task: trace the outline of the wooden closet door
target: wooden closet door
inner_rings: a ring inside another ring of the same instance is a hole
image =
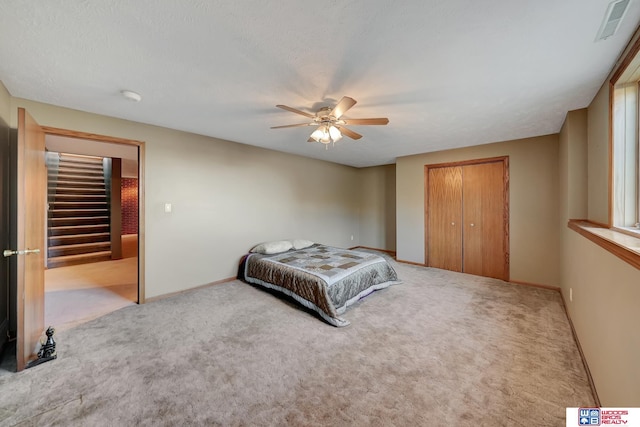
[[[432,267],[462,272],[462,167],[438,167],[428,169],[428,224],[427,253],[428,265]]]
[[[508,280],[505,243],[506,235],[505,225],[504,162],[495,162],[467,165],[463,166],[462,176],[463,210],[463,269],[465,273]]]

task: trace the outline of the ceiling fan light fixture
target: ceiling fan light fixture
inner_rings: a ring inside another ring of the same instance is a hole
[[[324,136],[325,134],[321,127],[319,127],[311,134],[311,138],[313,138],[316,142],[320,142],[320,141]]]
[[[345,126],[352,125],[385,125],[389,123],[388,118],[370,118],[342,119],[343,114],[357,103],[354,99],[344,95],[339,102],[333,107],[322,107],[313,114],[284,105],[276,105],[276,107],[310,118],[312,122],[270,127],[273,129],[298,127],[307,126],[317,126],[308,139],[309,142],[318,142],[324,144],[325,147],[342,139],[344,135],[356,141],[363,136]]]
[[[333,126],[321,125],[311,134],[311,138],[317,142],[327,144],[338,141],[342,136],[339,130]]]
[[[339,141],[342,137],[342,134],[338,128],[334,126],[330,126],[329,128],[329,132],[331,139],[335,142]]]
[[[324,144],[328,144],[331,143],[331,137],[329,132],[328,131],[327,126],[323,126],[322,133],[322,137],[318,141]]]

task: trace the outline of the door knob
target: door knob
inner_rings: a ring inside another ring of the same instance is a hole
[[[4,257],[8,257],[14,255],[23,255],[36,254],[40,253],[40,249],[27,249],[25,250],[5,250],[3,251],[3,255]]]
[[[454,226],[455,226],[455,222],[451,222],[451,225]]]
[[[473,227],[476,225],[473,223],[471,223],[470,226]]]

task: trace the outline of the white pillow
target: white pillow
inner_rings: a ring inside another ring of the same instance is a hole
[[[291,241],[293,248],[297,250],[306,248],[311,246],[315,243],[313,242],[308,240],[300,239],[293,239]]]
[[[274,254],[278,253],[285,252],[292,248],[293,246],[291,242],[282,240],[284,241],[279,241],[265,242],[258,245],[251,249],[250,252],[254,253],[269,254]]]

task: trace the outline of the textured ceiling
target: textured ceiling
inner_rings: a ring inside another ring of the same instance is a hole
[[[196,133],[359,167],[391,163],[399,156],[559,132],[567,111],[588,106],[640,21],[640,3],[633,0],[617,34],[604,41],[594,42],[609,0],[421,0],[411,1],[355,0],[349,1],[263,0],[162,0],[29,0],[0,2],[0,78],[12,96]],[[312,127],[271,130],[270,126],[304,122],[306,118],[274,107],[279,103],[310,112],[339,100],[345,94],[359,101],[344,117],[389,117],[388,126],[355,126],[351,128],[364,135],[358,142],[345,138],[326,150],[322,144],[306,142]],[[136,90],[144,99],[138,104],[120,97],[122,89]]]

